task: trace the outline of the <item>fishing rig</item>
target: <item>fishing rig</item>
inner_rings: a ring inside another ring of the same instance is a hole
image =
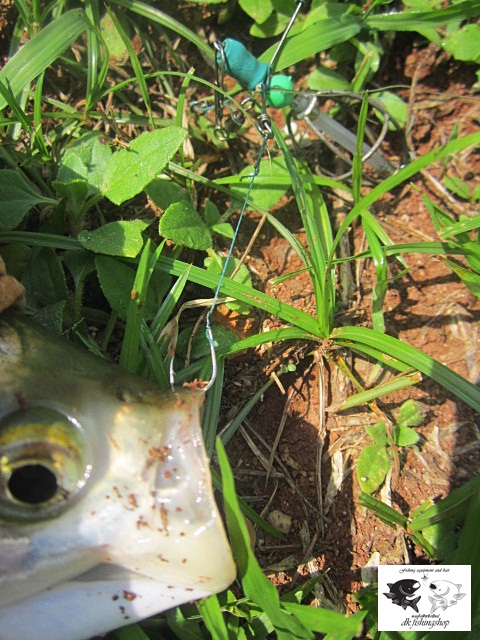
[[[286,119],[287,129],[294,148],[301,151],[295,135],[293,123],[300,120],[306,124],[314,139],[318,139],[336,156],[349,166],[348,171],[334,175],[338,179],[347,179],[352,175],[353,157],[357,150],[357,136],[333,117],[319,108],[319,99],[330,99],[336,102],[343,102],[346,109],[352,111],[352,105],[361,105],[365,98],[365,94],[346,91],[295,91],[291,77],[284,74],[273,74],[274,68],[286,39],[306,0],[297,0],[294,11],[276,47],[269,63],[259,60],[240,42],[232,38],[214,42],[215,54],[214,130],[218,139],[227,140],[244,126],[250,111],[254,114],[256,127],[262,140],[252,172],[244,178],[250,180],[234,233],[210,308],[206,315],[206,336],[210,345],[212,364],[212,376],[204,390],[208,390],[214,382],[217,370],[215,347],[211,326],[211,316],[216,305],[221,288],[255,180],[260,170],[260,164],[266,150],[267,141],[274,137],[272,121],[267,108],[290,109]],[[390,126],[401,129],[389,113],[382,101],[368,94],[368,103],[381,124],[379,134],[375,135],[366,130],[369,140],[362,143],[362,159],[377,175],[384,177],[394,172],[394,168],[380,150]],[[247,92],[247,96],[239,102],[225,89],[225,79],[227,75],[235,79],[241,87],[241,93]],[[205,109],[205,100],[191,105],[201,111]],[[173,387],[174,374],[171,368],[171,382]]]

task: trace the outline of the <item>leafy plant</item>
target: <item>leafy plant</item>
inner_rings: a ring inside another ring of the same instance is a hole
[[[361,489],[368,494],[374,493],[383,483],[392,464],[392,447],[401,448],[414,446],[418,443],[420,435],[411,427],[417,426],[422,422],[423,416],[419,404],[412,400],[407,400],[401,407],[396,417],[393,429],[385,422],[379,422],[370,426],[366,426],[366,430],[374,444],[365,446],[359,457],[357,465],[357,475]]]

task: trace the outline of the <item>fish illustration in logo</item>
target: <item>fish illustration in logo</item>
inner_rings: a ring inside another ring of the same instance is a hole
[[[455,584],[449,581],[443,580],[440,580],[430,583],[429,588],[433,595],[428,597],[428,598],[432,605],[430,613],[433,613],[440,608],[444,611],[449,607],[454,605],[467,594],[461,592],[460,594],[461,584]]]
[[[393,604],[400,606],[405,610],[410,606],[414,611],[418,613],[418,609],[417,605],[421,598],[421,595],[414,598],[409,598],[419,589],[420,585],[418,581],[411,579],[404,579],[393,583],[386,583],[390,590],[389,592],[384,594],[387,598],[391,599]]]

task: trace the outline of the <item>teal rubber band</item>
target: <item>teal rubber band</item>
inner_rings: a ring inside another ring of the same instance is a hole
[[[258,61],[246,48],[243,44],[231,38],[227,38],[223,43],[223,54],[225,58],[225,73],[236,79],[245,90],[253,91],[259,84],[263,84],[266,80],[269,72],[269,64]],[[222,53],[217,50],[217,62],[220,67],[223,62]]]

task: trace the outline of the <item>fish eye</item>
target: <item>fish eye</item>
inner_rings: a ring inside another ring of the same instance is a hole
[[[86,463],[86,454],[82,428],[76,421],[54,410],[43,407],[37,407],[10,413],[0,419],[0,519],[36,521],[56,516],[70,506],[88,480],[91,468]]]

